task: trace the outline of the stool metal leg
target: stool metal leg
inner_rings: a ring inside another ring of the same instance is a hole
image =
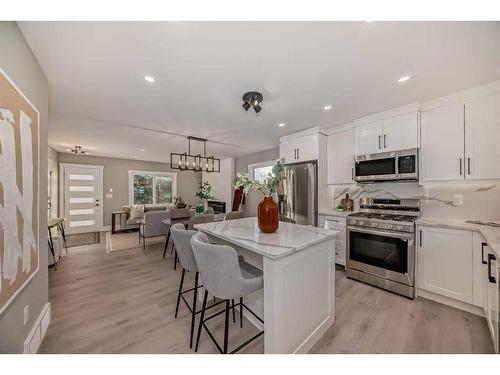
[[[185,275],[185,271],[184,267],[182,272],[179,289],[178,294],[176,307],[175,314],[175,318],[177,318],[177,317],[179,306],[182,290]]]
[[[241,296],[240,301],[240,328],[243,328],[243,299]]]
[[[192,348],[193,340],[194,329],[196,314],[196,306],[198,295],[197,297],[198,285],[198,281],[199,273],[197,272],[196,271],[195,276],[194,290],[193,297],[192,314],[191,318],[191,322],[190,343],[190,348]]]
[[[233,323],[237,322],[236,321],[235,316],[235,306],[234,299],[231,300],[232,306],[232,311]]]
[[[167,235],[165,245],[163,254],[163,258],[165,258],[167,250],[170,237],[170,230]]]
[[[207,304],[208,292],[209,291],[205,290],[204,296],[201,313],[198,330],[197,335],[196,345],[195,348],[195,352],[197,352],[199,344],[203,322],[205,314],[206,304]]]
[[[174,270],[176,270],[177,260],[177,253],[174,249]]]
[[[230,301],[228,300],[230,299],[226,300],[225,320],[224,338],[223,351],[224,355],[228,353],[228,345],[229,317]]]

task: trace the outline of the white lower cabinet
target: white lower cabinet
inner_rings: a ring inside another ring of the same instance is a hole
[[[462,230],[425,226],[418,226],[417,259],[417,266],[418,288],[471,304],[473,303],[472,292],[472,232],[468,230]]]
[[[453,229],[423,225],[417,225],[417,282],[418,290],[427,291],[462,302],[482,308],[488,325],[496,353],[499,353],[499,298],[500,290],[499,286],[500,266],[495,254],[480,233],[472,230]]]
[[[341,265],[345,267],[346,263],[346,218],[339,216],[326,216],[320,215],[319,220],[319,227],[322,227],[326,229],[336,230],[340,232],[338,236],[335,241],[335,263]]]

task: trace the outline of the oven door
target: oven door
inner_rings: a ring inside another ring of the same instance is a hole
[[[356,160],[355,167],[355,180],[359,182],[384,181],[395,180],[398,178],[397,171],[397,157],[393,156],[386,156],[388,157],[363,160]]]
[[[414,267],[415,261],[414,234],[385,231],[373,230],[355,227],[347,227],[347,267],[407,285],[414,286]]]

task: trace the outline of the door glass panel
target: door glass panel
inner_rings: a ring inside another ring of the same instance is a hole
[[[92,203],[94,202],[94,198],[92,197],[84,197],[78,198],[72,197],[74,198],[69,198],[69,203]]]
[[[94,186],[69,186],[69,191],[72,192],[92,192],[95,190]]]
[[[159,176],[155,176],[154,179],[156,198],[156,203],[160,204],[165,203],[172,203],[172,183],[173,181],[171,177]]]
[[[401,239],[372,234],[356,232],[349,232],[349,259],[400,273],[407,273],[408,255],[407,242]]]
[[[382,159],[361,161],[356,164],[356,175],[359,176],[384,175],[396,174],[396,165],[395,158],[385,158],[387,159]]]
[[[95,221],[93,220],[83,220],[81,221],[70,221],[70,227],[77,227],[86,226],[90,226],[95,224]]]
[[[95,176],[93,175],[75,174],[70,174],[69,176],[69,180],[76,180],[87,181],[91,181],[95,180]]]
[[[70,209],[69,212],[70,215],[85,215],[92,214],[96,211],[93,209]]]

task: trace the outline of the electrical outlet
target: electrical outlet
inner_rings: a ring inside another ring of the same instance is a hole
[[[455,194],[457,195],[453,195],[453,205],[456,206],[463,206],[464,202],[463,197],[463,195],[461,195]]]
[[[28,322],[29,318],[29,305],[26,305],[24,309],[24,324],[25,326]]]

